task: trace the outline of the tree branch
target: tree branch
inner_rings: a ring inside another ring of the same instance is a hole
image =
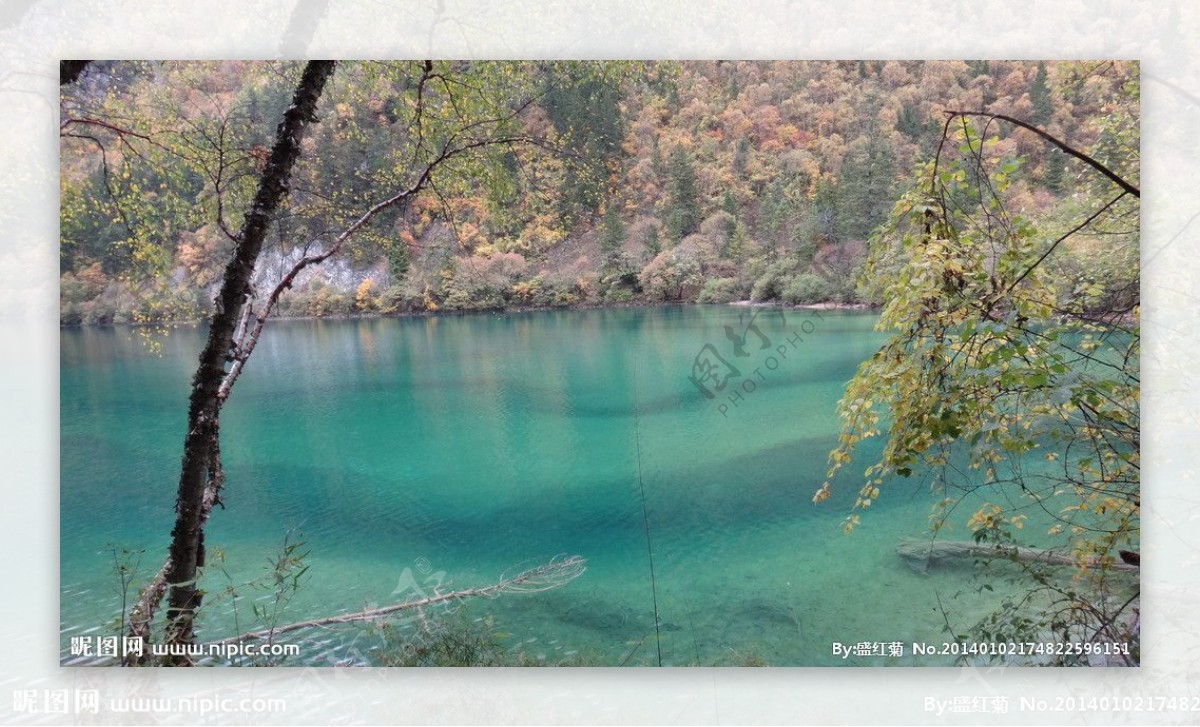
[[[1044,131],[1030,124],[1007,115],[982,112],[952,110],[944,112],[952,119],[957,116],[981,117],[1005,121],[1030,131],[1053,144],[1066,153],[1082,161],[1098,171],[1134,197],[1140,198],[1140,190],[1128,182],[1104,165],[1090,156],[1077,150]]]
[[[148,135],[125,128],[100,120],[88,118],[67,117],[60,122],[60,131],[68,126],[72,124],[92,125],[106,129],[115,133],[121,136],[131,136],[147,141],[151,141]]]
[[[436,169],[453,158],[473,150],[489,146],[516,144],[531,141],[528,137],[515,136],[490,139],[480,139],[451,148],[444,147],[439,155],[428,163],[415,182],[410,187],[375,205],[339,234],[324,252],[305,256],[295,263],[274,288],[260,312],[255,317],[254,326],[243,336],[234,341],[236,349],[232,365],[224,377],[217,395],[222,402],[227,398],[255,347],[265,325],[283,293],[292,287],[297,276],[309,266],[320,263],[337,254],[348,240],[381,212],[409,201],[429,186]]]
[[[149,622],[166,588],[170,588],[166,639],[168,643],[189,643],[193,640],[192,621],[201,596],[196,587],[196,574],[204,559],[203,528],[211,509],[218,502],[222,478],[218,446],[219,416],[222,400],[216,395],[225,374],[225,363],[240,316],[249,296],[251,276],[261,250],[271,217],[286,193],[291,170],[300,153],[300,141],[308,124],[315,120],[316,104],[335,66],[333,61],[311,61],[306,65],[290,105],[277,129],[275,144],[240,233],[237,246],[227,266],[207,340],[193,381],[176,504],[176,521],[162,579],[155,578],[142,592],[135,607],[137,620],[131,619],[132,636],[145,640]]]
[[[524,571],[486,587],[474,588],[436,595],[379,608],[334,616],[303,621],[235,636],[209,643],[216,645],[239,643],[249,640],[270,640],[279,635],[300,630],[342,624],[375,620],[394,613],[470,598],[491,597],[504,593],[523,592],[540,592],[563,586],[580,576],[586,570],[587,560],[577,555],[564,558],[556,557],[546,563]]]

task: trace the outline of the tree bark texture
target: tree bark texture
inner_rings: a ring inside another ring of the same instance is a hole
[[[251,278],[275,211],[286,194],[291,171],[300,153],[300,143],[307,125],[315,121],[316,104],[334,69],[334,61],[310,61],[306,66],[290,105],[277,129],[275,142],[250,210],[237,237],[237,245],[226,268],[207,338],[192,385],[184,446],[166,578],[169,588],[166,635],[166,643],[190,643],[193,639],[193,619],[201,597],[196,585],[197,570],[204,564],[203,536],[205,491],[213,483],[219,484],[220,474],[218,439],[220,400],[217,392],[226,373],[225,365],[232,357],[233,336],[244,306],[251,293]]]

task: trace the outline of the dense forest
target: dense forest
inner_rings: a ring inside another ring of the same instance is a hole
[[[1115,62],[931,61],[743,62],[409,62],[344,64],[321,105],[255,279],[268,286],[302,256],[329,251],[361,212],[384,200],[429,152],[467,138],[469,151],[434,165],[421,193],[380,211],[339,246],[338,256],[301,270],[277,302],[280,315],[320,316],[668,302],[881,303],[880,294],[860,280],[876,231],[939,145],[949,110],[985,111],[1021,119],[1117,167],[1122,134],[1135,133],[1137,64]],[[93,62],[78,82],[64,87],[62,103],[61,320],[66,326],[197,320],[209,314],[239,223],[267,157],[274,128],[289,99],[297,63]],[[1080,162],[1028,130],[997,122],[991,125],[988,154],[1005,167],[1007,204],[1026,219],[1052,227],[1078,210],[1091,182]],[[1136,267],[1136,243],[1111,246],[1080,236],[1058,267],[1097,297],[1121,295],[1114,274]]]

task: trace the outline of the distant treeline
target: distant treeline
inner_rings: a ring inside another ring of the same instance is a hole
[[[1101,157],[1117,88],[1136,75],[1136,66],[1117,62],[899,61],[777,62],[696,61],[692,62],[413,62],[340,64],[294,174],[289,201],[273,228],[270,253],[258,276],[273,286],[272,269],[326,245],[366,209],[408,185],[408,161],[485,130],[487,144],[440,167],[429,189],[360,230],[336,260],[307,270],[279,303],[284,315],[323,315],[667,301],[874,302],[857,278],[876,229],[908,186],[912,168],[935,154],[948,109],[986,110],[1023,119]],[[300,65],[287,62],[96,62],[63,94],[61,320],[67,325],[194,319],[206,314]],[[1022,129],[993,128],[992,156],[1011,161],[1011,199],[1029,217],[1053,218],[1080,185],[1076,162]]]

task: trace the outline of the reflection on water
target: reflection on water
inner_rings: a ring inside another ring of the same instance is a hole
[[[938,639],[943,625],[934,590],[950,595],[969,585],[962,572],[914,575],[893,554],[897,538],[922,531],[931,498],[919,482],[895,484],[851,538],[839,531],[854,486],[817,508],[810,503],[835,438],[834,406],[855,366],[879,344],[871,315],[828,312],[762,316],[749,334],[746,309],[725,306],[549,312],[390,320],[278,322],[269,327],[222,417],[227,509],[214,513],[206,540],[222,568],[210,568],[206,637],[234,631],[233,601],[214,595],[228,584],[257,579],[289,528],[299,530],[310,548],[311,579],[292,601],[287,621],[390,603],[400,574],[422,562],[450,588],[486,585],[514,566],[566,553],[588,557],[588,572],[563,589],[470,604],[470,618],[490,617],[516,650],[552,661],[580,653],[604,663],[655,664],[661,647],[664,664],[735,663],[760,659],[770,664],[906,663],[902,660],[834,658],[832,641]],[[122,603],[108,545],[144,550],[142,573],[156,569],[170,532],[188,385],[203,332],[184,328],[165,339],[161,357],[148,352],[126,329],[62,332],[61,429],[62,639],[104,628]],[[699,353],[708,344],[727,364],[707,398],[694,381]],[[308,643],[305,661],[328,664],[344,655],[345,643],[320,634]],[[250,600],[270,593],[243,589],[237,625],[246,629]]]

